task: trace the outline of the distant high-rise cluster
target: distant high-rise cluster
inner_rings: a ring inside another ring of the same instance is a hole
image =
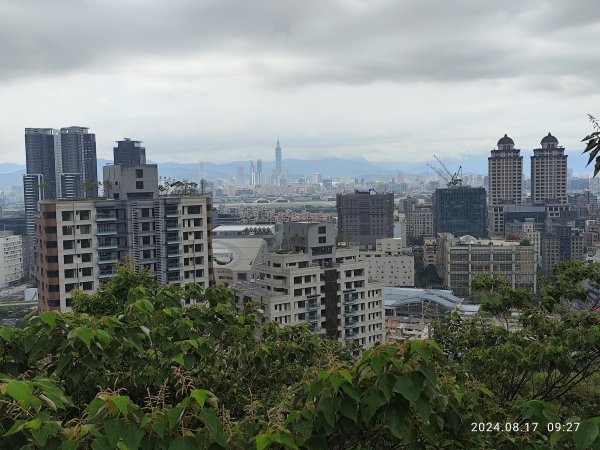
[[[507,205],[520,205],[524,203],[534,206],[543,206],[549,210],[551,217],[558,217],[563,209],[567,202],[567,157],[564,153],[564,147],[558,145],[558,139],[549,133],[541,141],[541,148],[534,149],[534,154],[531,158],[531,196],[528,200],[523,197],[523,158],[520,154],[520,150],[514,148],[514,141],[505,134],[498,142],[498,148],[491,151],[491,155],[488,159],[488,213],[490,234],[505,234],[505,217],[508,211],[516,209]]]
[[[37,202],[44,199],[90,197],[97,197],[98,191],[96,145],[95,134],[89,132],[89,128],[72,126],[59,129],[47,128],[25,128],[26,163],[26,174],[23,178],[28,235],[34,235],[34,219],[37,214]]]

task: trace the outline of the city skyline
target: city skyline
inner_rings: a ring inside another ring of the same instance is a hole
[[[593,63],[598,52],[593,43],[599,26],[596,3],[590,1],[564,2],[456,2],[431,6],[422,2],[361,1],[292,3],[263,0],[251,4],[235,1],[212,4],[181,2],[176,6],[149,2],[142,14],[134,2],[105,2],[94,4],[6,2],[0,22],[3,30],[0,96],[8,112],[0,121],[0,161],[22,163],[22,130],[27,127],[46,127],[54,123],[85,124],[95,129],[99,158],[109,159],[114,140],[133,135],[154,151],[154,161],[228,161],[272,158],[272,141],[281,136],[287,158],[364,157],[370,161],[430,161],[434,153],[444,158],[485,157],[504,132],[518,140],[520,149],[536,149],[540,137],[551,131],[570,152],[584,149],[579,140],[590,131],[586,113],[597,114],[599,79]],[[124,25],[132,16],[144,24],[134,30]],[[94,16],[94,21],[74,20]]]

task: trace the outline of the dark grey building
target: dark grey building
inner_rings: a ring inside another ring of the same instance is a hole
[[[146,157],[145,148],[141,146],[142,142],[133,140],[129,138],[125,138],[121,141],[117,141],[117,147],[113,147],[114,164],[119,164],[127,166],[132,165],[142,165],[146,164]]]
[[[479,238],[483,238],[487,236],[487,211],[486,192],[484,188],[478,188],[466,186],[452,186],[452,187],[436,189],[433,196],[433,211],[434,233],[451,233],[456,236],[470,235]]]
[[[580,259],[584,256],[583,234],[580,229],[565,225],[554,223],[548,223],[544,232],[541,236],[541,247],[542,267],[543,275],[552,276],[555,263],[562,260]]]
[[[62,172],[61,145],[59,130],[50,128],[25,128],[25,135],[26,163],[26,171],[28,175],[41,175],[40,181],[42,189],[42,197],[46,199],[52,199],[57,197],[60,192],[60,188],[57,184],[57,178]]]
[[[94,133],[89,133],[89,128],[73,126],[60,129],[61,137],[62,169],[62,174],[70,174],[69,179],[76,180],[77,183],[71,191],[65,191],[61,193],[63,198],[98,197],[98,187],[96,145],[96,137]],[[74,176],[73,174],[79,174],[79,177]],[[68,182],[62,180],[61,183]]]
[[[336,201],[338,220],[338,240],[363,247],[375,249],[377,239],[394,237],[394,193],[376,193],[373,189],[371,191],[357,191],[353,193],[337,194]]]

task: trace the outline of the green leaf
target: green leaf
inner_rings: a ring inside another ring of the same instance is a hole
[[[345,417],[351,420],[356,424],[358,420],[358,406],[356,402],[349,397],[343,397],[340,406],[340,414]]]
[[[95,331],[96,337],[97,339],[100,343],[103,349],[107,349],[110,345],[111,338],[109,334],[105,331],[100,329],[96,330]]]
[[[174,440],[169,446],[169,450],[198,450],[198,443],[195,438],[188,436],[180,436]]]
[[[362,397],[360,405],[361,411],[361,416],[365,424],[370,424],[369,423],[373,417],[381,407],[387,403],[385,396],[380,390],[370,390]]]
[[[278,432],[270,434],[270,439],[275,442],[279,443],[289,448],[297,450],[298,448],[294,440],[294,436],[289,433]]]
[[[427,365],[421,364],[419,368],[420,372],[424,375],[427,380],[432,385],[437,385],[437,375],[433,369]]]
[[[483,386],[480,389],[480,391],[486,395],[491,398],[494,398],[494,396],[493,392],[488,389],[487,387]]]
[[[40,318],[42,322],[48,325],[52,328],[54,325],[56,321],[60,314],[56,311],[48,311],[41,314]]]
[[[22,402],[29,399],[32,393],[31,387],[25,382],[17,380],[11,380],[8,384],[7,390],[6,392],[18,402]]]
[[[41,420],[38,418],[30,420],[26,425],[26,428],[30,429],[35,430],[39,429],[42,424]]]
[[[383,393],[385,397],[387,402],[389,402],[391,398],[393,391],[394,386],[398,378],[397,376],[391,373],[385,373],[378,377],[378,384],[380,389]]]
[[[88,350],[92,351],[91,350],[90,344],[93,338],[93,331],[90,329],[86,327],[80,327],[75,330],[75,335],[87,346]]]
[[[0,327],[0,338],[7,342],[11,342],[13,338],[14,334],[14,333],[13,329],[7,327],[1,326]]]
[[[394,386],[394,391],[399,393],[412,403],[414,403],[419,396],[422,390],[423,378],[417,373],[412,373],[410,374],[404,374],[399,377],[398,380]]]
[[[111,399],[116,406],[123,415],[123,416],[127,416],[128,410],[128,406],[130,403],[130,398],[127,396],[116,396]]]
[[[380,374],[384,365],[385,361],[383,356],[379,355],[372,358],[371,363],[373,370],[376,374]]]
[[[425,424],[429,424],[429,418],[431,413],[432,407],[431,402],[427,400],[421,395],[416,401],[415,406],[422,420]]]
[[[341,369],[339,372],[340,375],[347,381],[352,384],[352,377],[350,373],[347,369]]]
[[[410,443],[410,438],[411,432],[408,426],[408,419],[407,412],[403,411],[395,404],[390,404],[385,412],[385,423],[388,428],[394,437],[404,444]]]
[[[210,391],[201,389],[197,389],[199,390],[192,390],[190,394],[191,397],[195,399],[198,403],[200,407],[203,407],[208,396],[212,396],[213,395]]]
[[[596,440],[600,432],[598,422],[596,418],[589,419],[583,420],[577,430],[573,434],[573,439],[578,449],[586,449],[590,447]]]
[[[333,428],[335,425],[335,418],[337,407],[339,404],[339,400],[336,402],[334,398],[328,396],[321,399],[318,405],[317,411],[321,411],[327,423]]]
[[[269,435],[264,434],[260,434],[255,437],[256,444],[256,450],[263,450],[268,447],[271,441]]]
[[[212,409],[201,409],[200,415],[202,419],[206,425],[208,429],[210,437],[219,445],[224,448],[228,447],[227,446],[227,441],[224,435],[223,431],[223,427],[220,421],[217,417],[215,411]]]

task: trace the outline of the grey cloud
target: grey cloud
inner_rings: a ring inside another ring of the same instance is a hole
[[[3,12],[0,18],[0,77],[6,80],[56,74],[80,70],[114,70],[125,64],[134,64],[138,58],[153,58],[166,64],[177,58],[195,58],[215,51],[234,58],[251,58],[254,53],[277,56],[283,54],[306,62],[305,67],[291,71],[283,67],[267,67],[258,59],[248,67],[262,84],[286,87],[317,83],[368,83],[376,81],[455,81],[520,77],[523,73],[560,76],[574,73],[597,84],[599,73],[593,66],[599,52],[593,38],[599,22],[598,3],[593,0],[561,1],[492,1],[468,0],[452,2],[420,0],[365,2],[361,8],[344,1],[307,0],[302,2],[290,0],[131,1],[55,0],[51,2],[0,0]],[[565,36],[564,30],[577,28],[577,41]]]

